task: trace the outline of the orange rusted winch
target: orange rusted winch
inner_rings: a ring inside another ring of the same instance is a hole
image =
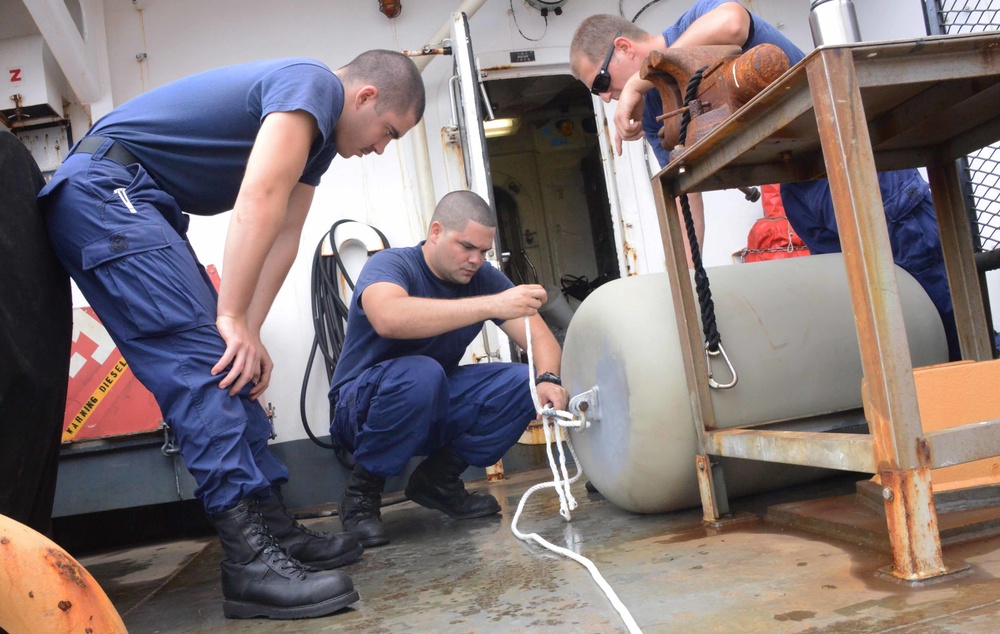
[[[645,59],[639,76],[653,83],[660,94],[664,113],[657,118],[664,124],[659,133],[662,147],[672,151],[678,145],[681,119],[680,115],[684,110],[684,95],[690,78],[701,68],[705,68],[694,99],[687,107],[691,115],[685,145],[692,145],[783,74],[790,66],[787,55],[776,45],[762,44],[743,53],[739,47],[726,45],[674,48],[663,51],[652,51]]]

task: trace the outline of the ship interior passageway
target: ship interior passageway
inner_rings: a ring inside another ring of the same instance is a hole
[[[509,125],[487,124],[487,146],[498,225],[498,241],[504,256],[504,271],[515,284],[538,283],[549,290],[549,309],[541,313],[561,342],[572,309],[594,289],[621,275],[606,181],[603,170],[594,110],[590,94],[579,81],[568,75],[497,79],[485,83],[485,90],[496,121],[507,121]]]
[[[568,523],[559,516],[557,498],[550,488],[531,495],[517,525],[591,559],[628,609],[643,632],[910,632],[961,633],[994,632],[1000,603],[1000,536],[944,545],[944,558],[965,561],[969,568],[924,584],[902,584],[882,571],[892,560],[873,511],[860,507],[855,487],[869,476],[844,472],[830,479],[733,501],[733,512],[747,520],[720,531],[703,526],[700,508],[664,514],[638,515],[621,510],[578,482],[571,489],[579,504]],[[392,543],[368,550],[360,561],[348,567],[362,598],[344,611],[322,618],[290,622],[226,620],[222,615],[218,543],[210,535],[79,557],[107,591],[132,634],[218,632],[508,632],[609,634],[627,629],[584,566],[514,537],[509,524],[526,489],[551,477],[546,469],[518,473],[499,483],[470,483],[470,487],[487,489],[501,501],[501,515],[462,522],[405,501],[382,511]],[[814,499],[824,498],[822,513],[842,517],[869,517],[869,528],[844,536],[821,536],[783,522],[792,513],[806,519]],[[328,508],[304,509],[313,519],[303,520],[312,529],[337,531],[340,525]]]

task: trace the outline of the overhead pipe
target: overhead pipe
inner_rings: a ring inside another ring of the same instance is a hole
[[[407,135],[413,149],[416,168],[418,198],[422,217],[428,221],[437,201],[434,192],[425,116]],[[450,34],[452,22],[450,17],[430,38],[423,47],[428,48],[438,44]],[[463,13],[470,18],[485,4],[486,0],[464,0],[455,11]],[[425,55],[413,59],[421,73],[437,55]]]
[[[76,96],[84,104],[89,104],[99,101],[102,96],[96,56],[87,36],[87,26],[91,19],[103,19],[103,15],[98,15],[103,7],[102,1],[80,3],[85,35],[81,34],[66,5],[64,0],[23,0],[25,5]]]

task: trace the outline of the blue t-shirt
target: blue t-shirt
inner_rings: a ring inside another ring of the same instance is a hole
[[[358,278],[350,306],[344,346],[333,376],[331,393],[335,394],[342,385],[378,363],[400,357],[420,355],[434,358],[448,373],[458,366],[465,351],[482,329],[484,322],[478,322],[438,336],[416,339],[390,339],[381,337],[376,333],[363,309],[363,292],[370,285],[379,282],[390,282],[404,288],[411,297],[439,299],[454,299],[497,294],[514,286],[500,271],[488,264],[483,265],[466,285],[443,281],[433,274],[424,259],[421,244],[414,247],[387,249],[377,253],[367,262]],[[499,325],[503,320],[492,320]]]
[[[766,43],[776,45],[788,56],[790,64],[793,65],[804,58],[804,53],[774,27],[754,14],[747,11],[751,19],[751,24],[747,40],[741,48],[745,52],[756,46]],[[658,135],[659,130],[663,125],[655,119],[664,112],[659,92],[653,88],[645,93],[642,124],[646,138],[651,146],[661,167],[666,166],[669,162],[670,152],[662,147]],[[708,12],[732,0],[699,0],[672,25],[663,32],[667,47],[671,46],[691,24]],[[682,95],[685,87],[681,86]]]
[[[131,152],[162,189],[174,197],[183,211],[200,215],[212,215],[232,209],[244,175],[250,152],[264,117],[273,112],[307,111],[316,119],[320,137],[313,143],[300,182],[315,186],[336,155],[334,128],[343,110],[344,88],[339,78],[322,63],[307,58],[291,58],[259,61],[211,70],[174,81],[126,102],[99,120],[87,134],[114,138]]]

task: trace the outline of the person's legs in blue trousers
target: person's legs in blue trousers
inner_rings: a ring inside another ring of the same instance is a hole
[[[421,504],[459,518],[480,517],[498,512],[499,506],[491,495],[466,492],[459,475],[471,464],[484,467],[494,464],[517,440],[534,415],[529,392],[527,367],[520,364],[492,363],[461,366],[447,376],[439,364],[429,357],[405,357],[378,364],[339,389],[333,401],[334,413],[330,432],[344,447],[353,452],[356,464],[340,504],[343,525],[368,547],[388,542],[378,509],[385,478],[402,472],[412,456],[428,456],[411,476],[406,495]]]
[[[215,323],[217,295],[184,235],[188,224],[172,197],[161,191],[139,165],[122,166],[104,157],[109,141],[97,153],[71,156],[39,197],[55,251],[104,324],[135,375],[155,397],[165,420],[173,430],[186,465],[198,484],[195,492],[219,533],[227,559],[221,563],[226,616],[241,617],[301,618],[326,614],[358,599],[349,576],[337,571],[318,572],[290,558],[275,539],[284,540],[309,554],[346,549],[356,560],[362,550],[352,537],[334,538],[303,532],[299,526],[279,525],[270,519],[284,509],[270,488],[287,480],[288,470],[267,447],[271,427],[261,404],[249,398],[249,388],[234,397],[218,386],[221,376],[212,376],[211,370],[226,349]],[[314,548],[302,550],[302,542],[313,541]]]
[[[386,544],[389,540],[381,520],[380,507],[386,477],[402,472],[410,458],[421,450],[431,433],[434,422],[444,416],[448,406],[449,393],[446,374],[435,360],[422,356],[411,356],[377,364],[331,394],[332,419],[331,435],[342,447],[353,453],[355,463],[338,506],[343,529],[354,536],[366,548]]]

